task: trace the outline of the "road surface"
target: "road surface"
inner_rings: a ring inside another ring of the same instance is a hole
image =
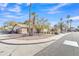
[[[51,44],[39,52],[34,55],[37,56],[79,56],[79,32],[74,32],[72,33],[67,35],[58,40],[54,43]]]

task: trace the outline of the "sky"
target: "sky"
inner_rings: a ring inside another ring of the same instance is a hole
[[[39,17],[43,18],[43,17],[47,19],[48,19],[48,20],[52,25],[57,24],[60,20],[60,18],[63,18],[63,21],[66,21],[68,19],[66,18],[68,14],[69,15],[72,16],[69,18],[73,20],[72,25],[73,26],[75,27],[79,25],[79,3],[33,3],[32,6],[31,11],[33,12],[37,12],[35,13],[39,15]],[[29,3],[0,3],[0,26],[3,26],[6,21],[10,21],[23,22],[26,20],[28,20],[29,7]]]

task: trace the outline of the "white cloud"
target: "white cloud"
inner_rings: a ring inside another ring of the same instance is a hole
[[[61,3],[63,4],[60,4],[56,6],[49,9],[50,11],[54,11],[57,10],[62,7],[65,6],[70,5],[66,3]]]
[[[69,5],[68,3],[63,3],[61,4],[60,4],[54,7],[49,8],[47,13],[50,14],[54,14],[62,12],[58,10],[59,8]]]
[[[25,4],[28,6],[31,4],[29,3]]]
[[[17,5],[20,5],[25,4],[27,6],[31,5],[29,4],[31,3],[17,3]]]
[[[18,18],[18,16],[10,15],[5,15],[5,17],[12,18]]]
[[[21,11],[21,9],[19,5],[15,5],[15,7],[7,9],[9,10],[7,11],[17,12],[15,13],[20,13]]]
[[[6,7],[7,5],[7,3],[0,3],[1,8],[2,7]]]
[[[20,16],[9,14],[11,13],[5,13],[1,15],[0,16],[4,16],[2,17],[12,19],[17,19],[26,18],[27,15],[20,15]]]
[[[76,17],[72,17],[69,19],[75,20],[79,20],[79,16],[74,16]]]
[[[20,19],[26,16],[21,16],[9,15],[4,16],[7,18],[14,19]]]
[[[17,3],[18,5],[22,5],[24,3]]]
[[[6,22],[7,21],[17,21],[17,19],[20,19],[24,16],[20,16],[19,18],[19,16],[7,15],[8,16],[4,16],[4,18],[0,18],[0,22],[1,20],[0,24],[1,22],[2,24]]]
[[[1,23],[2,22],[6,21],[6,19],[0,18]]]
[[[51,11],[47,12],[47,14],[51,14],[62,13],[59,11]]]
[[[0,18],[1,23],[2,22],[11,21],[13,19],[10,19]]]
[[[3,10],[7,7],[8,3],[0,3],[0,9]]]

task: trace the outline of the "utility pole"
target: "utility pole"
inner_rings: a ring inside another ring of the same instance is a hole
[[[32,4],[30,2],[29,9],[29,36],[31,36],[32,35],[31,30],[31,21],[30,23],[31,19],[31,10]]]

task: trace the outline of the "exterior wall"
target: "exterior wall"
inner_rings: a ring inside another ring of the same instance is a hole
[[[23,34],[28,34],[27,28],[21,28],[17,29],[17,32]]]
[[[21,33],[25,34],[29,33],[27,31],[27,29],[21,29]]]
[[[40,32],[45,33],[49,32],[48,31],[47,29],[44,29]]]

